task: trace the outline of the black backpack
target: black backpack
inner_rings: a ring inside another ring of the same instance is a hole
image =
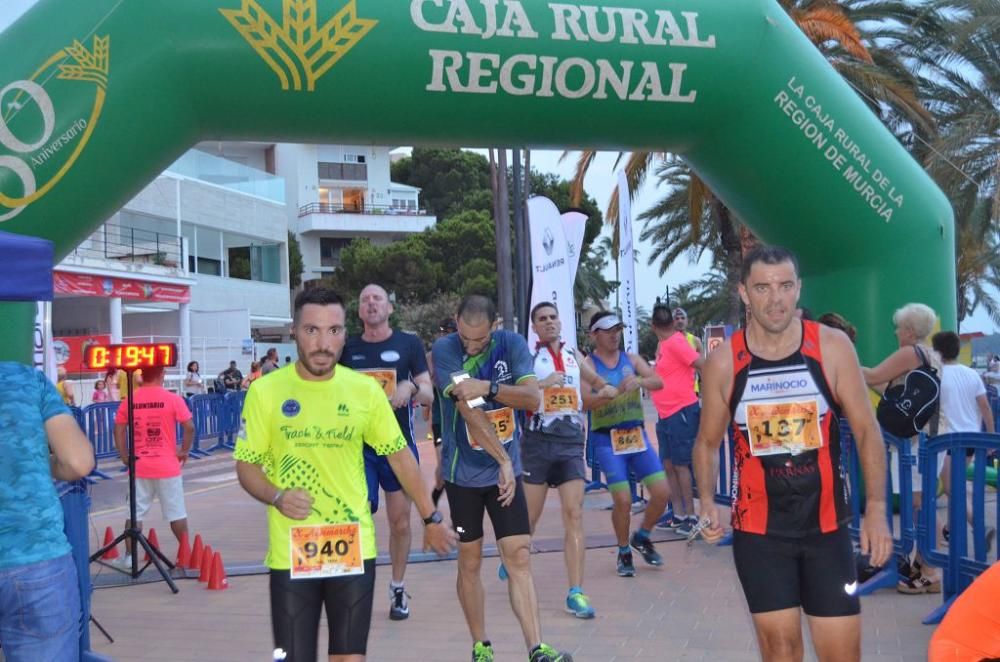
[[[936,369],[932,367],[923,352],[918,346],[913,346],[923,364],[905,375],[902,382],[886,389],[877,408],[877,420],[883,429],[896,437],[909,438],[919,433],[938,412],[940,396],[940,378]]]

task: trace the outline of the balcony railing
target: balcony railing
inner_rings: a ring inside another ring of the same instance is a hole
[[[183,268],[182,259],[182,240],[179,236],[107,223],[77,247],[73,254],[80,257],[143,264],[152,264],[174,268]]]
[[[300,207],[298,217],[302,217],[312,214],[352,214],[375,215],[414,216],[427,216],[431,214],[425,209],[394,207],[390,205],[376,205],[372,204],[352,205],[320,203],[311,203]]]

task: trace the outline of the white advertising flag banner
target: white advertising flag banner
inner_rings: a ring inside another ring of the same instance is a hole
[[[633,235],[630,194],[625,172],[619,171],[619,275],[620,279],[619,294],[619,301],[624,329],[624,345],[627,352],[633,353],[638,351],[638,337],[634,259]]]
[[[548,301],[556,305],[562,325],[562,340],[571,346],[576,347],[576,333],[575,304],[573,296],[573,280],[570,273],[571,263],[568,257],[568,247],[562,218],[556,205],[549,199],[542,197],[533,197],[527,203],[529,228],[531,240],[532,275],[532,288],[529,311],[539,302]],[[533,351],[538,339],[531,327],[529,319],[528,344]]]
[[[569,211],[561,215],[565,235],[567,240],[567,252],[569,261],[571,282],[575,284],[586,229],[587,215],[577,211]]]

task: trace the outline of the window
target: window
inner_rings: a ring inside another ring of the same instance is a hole
[[[281,244],[267,242],[257,239],[226,232],[223,238],[225,244],[228,267],[228,277],[237,279],[273,283],[281,283]]]
[[[318,173],[319,180],[336,180],[359,181],[367,181],[367,165],[363,161],[356,163],[341,163],[321,162],[317,163]]]
[[[341,251],[350,243],[351,239],[347,238],[320,237],[320,267],[339,267]]]

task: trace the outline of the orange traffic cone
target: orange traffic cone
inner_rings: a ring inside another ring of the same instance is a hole
[[[191,550],[187,532],[182,534],[179,544],[177,558],[175,566],[182,569],[187,569],[190,565]]]
[[[202,539],[199,533],[195,535],[195,536],[188,567],[195,570],[200,569],[202,561],[203,551],[204,551]]]
[[[113,560],[119,558],[119,553],[116,546],[107,549],[101,557],[102,560]],[[111,527],[109,525],[106,529],[104,540],[102,547],[110,545],[114,540],[114,535]]]
[[[151,528],[147,537],[147,539],[151,547],[157,550],[161,549],[160,548],[157,535],[155,529]],[[150,555],[145,552],[143,561],[147,562],[151,561]]]
[[[209,579],[207,588],[210,590],[224,590],[228,588],[228,580],[225,571],[224,566],[220,552],[215,552],[213,559],[211,575]]]
[[[213,554],[212,549],[210,545],[206,545],[203,550],[202,559],[198,581],[202,583],[208,583],[211,574]]]

